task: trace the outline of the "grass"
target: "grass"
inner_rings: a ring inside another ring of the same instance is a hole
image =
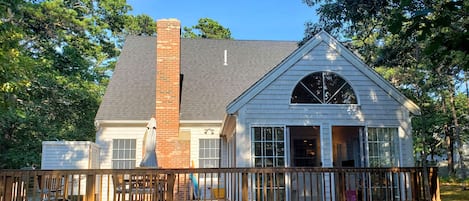
[[[463,183],[457,182],[440,182],[440,196],[442,201],[465,201],[469,200],[469,183],[466,183],[466,189],[464,189]]]

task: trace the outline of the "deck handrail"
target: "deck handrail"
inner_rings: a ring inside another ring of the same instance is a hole
[[[301,167],[275,168],[208,168],[164,169],[141,168],[131,169],[98,169],[76,170],[0,170],[0,201],[21,200],[46,200],[56,197],[69,197],[74,196],[72,200],[110,200],[116,197],[111,187],[113,184],[112,175],[137,176],[159,175],[166,183],[155,190],[148,197],[152,200],[178,200],[183,199],[202,200],[215,198],[225,200],[246,200],[256,198],[256,200],[267,200],[272,198],[283,200],[293,196],[305,196],[309,193],[316,192],[318,200],[342,200],[348,200],[347,196],[355,196],[363,200],[371,200],[370,196],[380,196],[394,200],[431,200],[440,201],[437,167],[429,167],[425,172],[423,167],[362,168],[335,168]],[[37,178],[63,178],[63,190],[54,191],[55,196],[51,196],[49,192],[37,191],[44,182]],[[189,178],[190,174],[197,175],[198,183],[206,185],[198,197],[194,197],[193,187]],[[426,175],[429,183],[424,184]],[[133,197],[125,197],[131,200],[138,199]],[[380,182],[384,178],[388,181]],[[164,198],[160,197],[164,193]]]

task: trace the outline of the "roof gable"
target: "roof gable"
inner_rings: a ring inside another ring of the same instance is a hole
[[[274,68],[266,74],[259,80],[234,100],[227,106],[227,114],[235,114],[239,109],[269,85],[282,74],[286,71],[304,56],[321,43],[324,42],[329,45],[329,47],[337,52],[353,65],[361,72],[370,79],[378,86],[412,113],[418,115],[420,114],[420,109],[417,105],[407,98],[386,80],[364,63],[354,54],[334,38],[324,31],[321,31],[301,47],[296,50]]]

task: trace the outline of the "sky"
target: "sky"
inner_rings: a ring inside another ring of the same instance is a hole
[[[224,27],[230,29],[232,37],[237,40],[270,40],[293,41],[300,41],[304,35],[305,23],[310,21],[315,22],[319,19],[315,12],[315,8],[308,7],[302,0],[272,0],[268,1],[254,0],[185,0],[127,0],[127,2],[134,10],[130,13],[135,15],[144,14],[151,16],[154,20],[169,18],[176,18],[180,20],[182,27],[190,27],[197,24],[199,18],[210,18],[216,21]]]

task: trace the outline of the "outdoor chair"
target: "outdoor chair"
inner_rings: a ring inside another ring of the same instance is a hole
[[[114,175],[113,173],[112,177],[114,190],[114,196],[113,200],[116,201],[118,201],[125,200],[126,196],[128,196],[130,192],[130,188],[124,183],[124,175]]]
[[[42,201],[63,201],[68,200],[66,194],[67,196],[66,188],[67,190],[67,177],[65,177],[61,175],[40,175],[42,176],[38,176],[38,192],[40,195]]]
[[[156,201],[163,200],[164,196],[164,181],[154,176],[144,175],[145,176],[128,175],[124,175],[121,174],[117,175],[112,175],[113,179],[114,191],[114,201],[139,200],[152,201]]]

